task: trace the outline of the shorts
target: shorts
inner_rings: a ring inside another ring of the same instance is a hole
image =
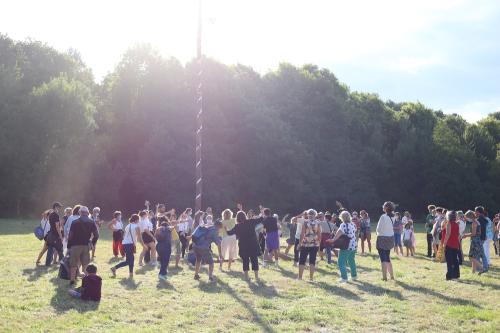
[[[237,256],[237,240],[236,235],[232,235],[230,236],[226,236],[222,238],[221,247],[222,255],[223,259],[227,260],[230,259],[235,259]]]
[[[214,263],[211,250],[206,248],[201,248],[195,247],[193,248],[196,258],[196,260],[200,261],[205,264],[209,264],[210,265]]]
[[[146,244],[150,244],[150,243],[154,242],[154,238],[151,237],[148,233],[144,232],[141,235],[144,243]]]
[[[319,248],[317,247],[302,247],[300,248],[299,261],[299,265],[303,266],[306,262],[308,257],[309,257],[309,265],[315,265],[317,253]]]
[[[179,255],[181,254],[181,244],[180,239],[175,239],[177,240],[172,240],[172,254]]]
[[[85,267],[89,264],[90,260],[89,246],[87,245],[73,245],[70,249],[70,267],[75,268],[79,266]]]
[[[371,239],[371,228],[365,228],[360,231],[360,236],[361,240],[365,240],[369,238],[370,237]]]
[[[412,247],[412,243],[411,240],[406,240],[406,238],[403,242],[404,246],[407,247]]]
[[[395,242],[394,246],[402,246],[401,238],[401,234],[395,232],[394,235],[394,242]]]
[[[278,231],[273,231],[271,232],[267,232],[266,239],[266,247],[268,251],[271,251],[279,249],[279,235]]]
[[[383,262],[390,263],[390,250],[385,250],[378,248],[380,249],[377,249],[379,254],[380,260],[383,264]]]

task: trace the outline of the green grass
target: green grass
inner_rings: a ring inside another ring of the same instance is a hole
[[[263,285],[242,281],[240,261],[235,265],[232,272],[217,272],[218,282],[209,284],[205,272],[200,282],[193,281],[193,271],[185,264],[181,270],[170,269],[168,283],[158,283],[157,270],[137,267],[134,281],[127,280],[127,269],[119,270],[117,279],[110,278],[109,269],[112,263],[110,235],[103,231],[97,247],[97,262],[103,281],[103,297],[100,304],[73,299],[67,294],[68,282],[57,278],[57,268],[35,267],[34,262],[42,244],[33,236],[32,231],[37,222],[28,220],[0,220],[0,332],[155,332],[159,331],[200,332],[332,332],[340,331],[365,332],[391,331],[424,332],[495,332],[500,324],[500,312],[498,304],[500,297],[500,260],[494,256],[492,270],[483,276],[471,275],[470,267],[462,266],[462,281],[447,282],[444,278],[446,269],[445,264],[436,264],[422,256],[426,246],[424,234],[418,233],[418,248],[416,258],[392,257],[397,281],[385,282],[381,281],[378,257],[373,253],[367,256],[357,256],[359,281],[340,286],[336,282],[339,277],[337,266],[328,267],[324,261],[319,262],[315,283],[295,280],[296,270],[290,261],[281,260],[281,268],[261,269]],[[463,247],[468,253],[468,240]]]

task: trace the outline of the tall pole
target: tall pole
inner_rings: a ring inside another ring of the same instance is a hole
[[[196,152],[195,150],[196,160],[195,170],[196,178],[196,187],[195,208],[195,212],[201,211],[202,207],[202,131],[203,127],[202,116],[203,109],[202,78],[202,52],[201,48],[202,24],[202,0],[198,0],[198,23],[197,46],[197,55],[198,75],[197,98],[196,134]]]

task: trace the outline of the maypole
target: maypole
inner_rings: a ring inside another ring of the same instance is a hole
[[[202,116],[203,109],[202,78],[202,55],[201,46],[202,24],[202,0],[198,0],[198,23],[197,46],[198,83],[197,90],[197,105],[196,128],[196,149],[195,153],[196,157],[195,173],[196,177],[196,181],[195,212],[201,211],[202,207],[202,131],[203,127]]]

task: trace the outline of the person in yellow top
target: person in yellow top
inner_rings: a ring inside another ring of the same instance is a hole
[[[228,235],[226,230],[230,230],[235,227],[236,221],[233,217],[233,212],[229,209],[227,209],[222,212],[222,227],[219,231],[219,235],[222,239],[221,246],[222,253],[221,254],[222,259],[220,262],[220,269],[222,272],[224,259],[228,261],[228,270],[231,270],[231,265],[233,261],[237,256],[237,240],[236,235]]]

